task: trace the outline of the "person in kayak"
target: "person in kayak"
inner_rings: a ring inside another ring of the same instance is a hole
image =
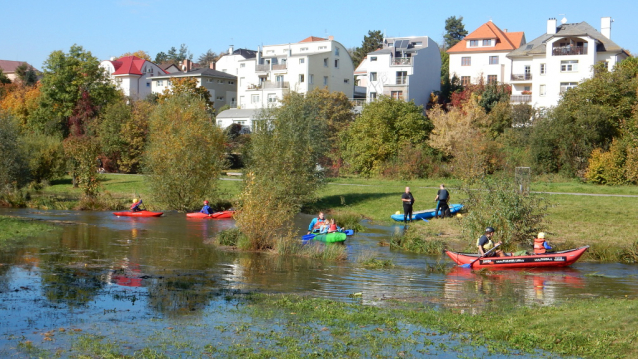
[[[485,234],[478,239],[477,242],[478,251],[479,255],[484,256],[491,249],[496,245],[499,245],[502,243],[500,241],[495,244],[492,240],[495,230],[491,227],[487,227],[485,230]],[[491,256],[499,257],[503,255],[503,252],[499,250],[493,251],[486,255],[488,257],[493,257]]]
[[[200,211],[202,213],[204,213],[210,215],[214,213],[214,211],[210,208],[208,199],[203,202],[204,205]]]
[[[337,226],[334,218],[333,217],[330,221],[329,227],[328,229],[328,233],[331,233],[339,231],[340,228]]]
[[[404,193],[403,193],[401,198],[403,203],[404,215],[404,223],[411,222],[412,222],[412,218],[413,206],[415,200],[413,196],[410,191],[410,187],[406,187]]]
[[[540,232],[534,240],[534,254],[545,254],[547,251],[553,249],[545,239],[545,234],[544,232]]]
[[[441,184],[436,196],[435,201],[437,201],[437,206],[435,212],[435,218],[439,218],[439,211],[441,211],[441,218],[445,218],[446,215],[449,211],[449,205],[448,205],[450,197],[449,191],[445,188],[444,184]]]
[[[308,228],[308,234],[310,234],[315,230],[319,230],[322,225],[326,222],[325,216],[323,212],[319,212],[318,217],[313,219],[310,224]]]
[[[144,204],[143,203],[142,199],[139,199],[139,201],[137,198],[133,199],[133,203],[130,208],[130,211],[133,212],[138,212],[144,210],[140,207]]]

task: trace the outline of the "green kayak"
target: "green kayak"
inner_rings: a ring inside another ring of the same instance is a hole
[[[345,233],[339,232],[333,232],[335,233],[319,234],[315,235],[313,239],[314,240],[328,243],[345,241],[345,240],[347,236]]]

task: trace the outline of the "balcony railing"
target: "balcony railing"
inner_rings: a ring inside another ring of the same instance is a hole
[[[276,82],[265,82],[258,84],[252,84],[248,86],[247,90],[251,90],[272,89],[286,89],[290,88],[289,82],[285,81],[280,81]]]
[[[257,64],[255,67],[255,71],[262,72],[266,72],[270,70],[270,64]]]
[[[401,58],[395,58],[393,59],[391,64],[392,66],[411,65],[411,57],[403,57]]]
[[[360,98],[358,99],[349,99],[353,106],[362,106],[366,103],[366,99],[362,99]]]
[[[514,81],[518,81],[531,80],[532,78],[532,74],[530,73],[527,73],[523,74],[512,74],[511,76],[511,80]]]
[[[573,55],[587,55],[588,51],[588,48],[583,46],[565,46],[561,47],[554,47],[552,50],[552,55],[554,56]]]
[[[510,98],[510,102],[513,103],[528,103],[532,101],[532,95],[511,95]]]

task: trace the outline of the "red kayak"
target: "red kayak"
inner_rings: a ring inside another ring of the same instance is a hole
[[[143,210],[145,211],[131,212],[130,211],[124,212],[116,212],[112,213],[116,216],[139,217],[157,217],[162,216],[163,212],[155,212],[147,211]]]
[[[232,218],[235,212],[236,211],[223,211],[221,212],[216,212],[212,214],[209,215],[204,213],[199,212],[195,213],[188,213],[185,215],[189,218],[198,218],[223,219]]]
[[[575,263],[590,246],[585,246],[579,248],[536,255],[514,256],[492,257],[488,257],[477,260],[479,254],[463,253],[459,253],[445,250],[446,254],[455,262],[459,265],[469,264],[476,260],[470,267],[474,270],[485,268],[494,269],[544,267],[564,267]]]

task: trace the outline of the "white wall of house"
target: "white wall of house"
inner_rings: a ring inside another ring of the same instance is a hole
[[[135,99],[145,99],[148,95],[152,93],[152,78],[156,76],[165,75],[164,71],[158,66],[152,62],[146,61],[145,62],[141,69],[142,75],[134,74],[128,74],[114,75],[115,69],[111,61],[107,60],[101,62],[100,66],[108,73],[110,78],[124,94],[126,96]]]
[[[489,75],[496,75],[499,83],[503,82],[507,83],[511,75],[511,60],[505,56],[510,52],[508,51],[491,52],[488,51],[484,52],[471,52],[473,53],[450,54],[449,59],[450,75],[456,75],[461,81],[464,77],[469,78],[471,84],[479,83],[481,77],[486,84]],[[463,58],[469,58],[470,65],[463,65]]]

